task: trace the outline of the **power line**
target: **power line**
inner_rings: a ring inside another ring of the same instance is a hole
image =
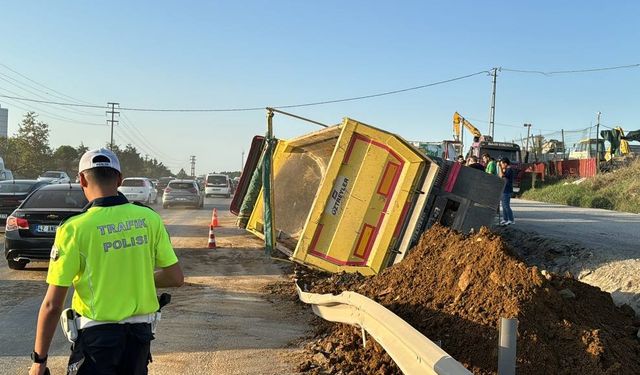
[[[87,104],[91,104],[91,103],[78,99],[75,98],[55,90],[44,85],[20,73],[8,66],[4,64],[0,63],[0,66],[2,66],[8,70],[39,86],[56,93],[64,97],[73,101],[82,103]],[[54,96],[56,96],[52,94],[48,95]]]
[[[25,91],[39,98],[47,100],[50,99],[43,95],[38,93],[40,92],[50,96],[57,97],[54,95],[52,95],[43,90],[31,85],[26,84],[10,76],[0,72],[0,80],[2,80],[21,90]],[[78,114],[87,116],[102,117],[102,116],[95,113],[90,112],[81,110],[76,108],[72,108],[66,109],[64,110]],[[9,92],[15,95],[20,95],[14,92]],[[4,89],[8,92],[9,90]],[[31,91],[36,90],[37,92]],[[30,88],[28,89],[24,87]]]
[[[39,108],[28,108],[15,104],[13,100],[10,102],[4,100],[0,102],[6,103],[10,106],[16,107],[28,112],[36,112],[43,117],[61,121],[69,123],[81,125],[86,126],[106,126],[105,124],[85,122],[76,120],[56,114],[50,112],[46,110]]]
[[[590,69],[572,70],[548,71],[548,72],[536,70],[523,70],[517,69],[501,68],[502,71],[506,71],[520,73],[526,73],[539,74],[547,76],[558,74],[586,73],[591,72],[605,71],[609,70],[626,69],[636,68],[640,67],[640,64],[631,64],[629,65],[625,65],[609,67],[594,68]]]
[[[392,95],[405,92],[412,91],[465,79],[478,75],[488,73],[488,71],[484,70],[479,72],[444,80],[422,85],[374,94],[345,98],[306,103],[276,106],[271,106],[271,108],[281,109],[305,107],[322,105],[361,100],[384,96]],[[179,109],[143,108],[121,107],[120,110],[125,111],[150,112],[240,112],[266,110],[264,105],[259,107],[232,108],[210,109]],[[39,103],[59,105],[65,106],[108,109],[108,107],[89,104],[81,104],[64,102],[37,100],[37,99],[0,95],[0,97]]]
[[[305,103],[274,106],[270,106],[271,108],[282,109],[306,107],[361,100],[413,91],[466,79],[477,75],[491,73],[488,69],[474,73],[417,86],[367,95],[336,99]],[[184,109],[176,108],[172,109],[168,108],[153,108],[121,107],[120,109],[124,111],[151,112],[243,112],[264,110],[266,106],[258,107],[216,108]],[[547,76],[558,74],[583,73],[620,69],[639,68],[640,64],[626,65],[588,69],[576,70],[551,71],[547,72],[536,70],[525,70],[505,68],[495,68],[503,71],[507,71],[511,72],[541,74]],[[47,104],[75,107],[107,109],[109,108],[101,105],[90,104],[89,102],[80,101],[86,104],[41,100],[16,96],[0,95],[2,97],[16,100]],[[40,84],[16,72],[18,74],[44,87],[47,87]],[[13,70],[0,63],[3,66],[14,72]],[[76,102],[81,100],[74,99]]]
[[[18,97],[0,94],[0,97],[17,100],[46,104],[50,104],[57,105],[75,107],[95,108],[104,109],[108,109],[108,107],[104,106],[85,104],[69,103],[52,101],[40,100],[30,98]]]
[[[147,148],[151,150],[154,154],[162,156],[162,158],[167,159],[171,159],[177,161],[182,161],[182,159],[176,159],[161,151],[157,149],[150,143],[145,139],[145,135],[139,130],[125,113],[121,113],[121,116],[127,121],[121,121],[122,124],[132,129],[132,133],[135,137],[137,139],[142,143],[144,143]]]

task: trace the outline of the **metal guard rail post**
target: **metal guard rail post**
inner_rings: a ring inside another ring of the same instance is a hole
[[[345,291],[338,295],[326,294],[317,294],[305,292],[296,284],[297,291],[301,301],[311,305],[315,314],[328,321],[345,323],[359,327],[371,335],[385,350],[400,368],[404,374],[411,375],[435,374],[440,375],[471,375],[472,373],[434,343],[406,322],[386,308],[372,300],[355,292]]]

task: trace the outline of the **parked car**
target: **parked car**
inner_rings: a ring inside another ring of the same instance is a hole
[[[176,179],[173,177],[160,177],[156,186],[158,196],[162,196],[165,188],[171,180]]]
[[[144,177],[132,177],[123,179],[121,186],[117,189],[131,202],[141,202],[146,204],[155,203],[157,202],[157,193],[156,189],[148,178]]]
[[[217,195],[222,195],[229,198],[233,192],[232,189],[231,181],[227,175],[221,174],[208,174],[206,178],[205,194],[207,197]]]
[[[28,180],[9,180],[7,181],[0,181],[0,225],[4,226],[7,218],[20,204],[31,193],[41,187],[50,184],[46,181]]]
[[[9,267],[13,269],[24,269],[29,262],[35,260],[45,260],[49,259],[54,240],[56,230],[62,221],[82,211],[88,202],[79,184],[54,184],[41,187],[30,194],[6,220],[5,235],[5,255]]]
[[[204,204],[204,196],[203,192],[198,185],[196,181],[190,180],[172,180],[164,190],[163,201],[163,207],[167,208],[171,206],[191,206],[194,208],[202,208]]]
[[[66,172],[62,171],[47,171],[38,176],[37,180],[40,181],[46,181],[50,183],[70,183],[71,181],[69,177]]]

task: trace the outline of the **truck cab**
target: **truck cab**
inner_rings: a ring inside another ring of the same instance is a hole
[[[606,153],[605,143],[603,139],[589,138],[591,139],[583,139],[574,145],[572,149],[569,154],[569,159],[580,159],[595,158],[598,153],[600,160],[605,160],[605,151]]]
[[[497,161],[503,158],[508,158],[515,177],[513,183],[513,193],[519,193],[524,170],[521,154],[520,146],[514,143],[487,141],[480,141],[477,148],[478,152],[477,155],[479,159],[484,153],[488,153],[493,158]]]

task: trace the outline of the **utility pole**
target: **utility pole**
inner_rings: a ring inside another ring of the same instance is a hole
[[[494,131],[495,109],[495,104],[496,88],[497,74],[498,68],[493,68],[491,73],[490,73],[493,77],[491,105],[490,111],[489,128],[489,133],[493,141],[494,135]]]
[[[599,110],[597,113],[596,135],[596,175],[599,171],[600,165],[600,160],[599,139],[599,135],[600,119],[601,113]],[[590,144],[589,147],[590,149]]]
[[[109,111],[106,111],[107,115],[111,114],[111,120],[107,119],[108,126],[110,124],[111,128],[110,145],[110,149],[113,150],[113,135],[114,125],[118,123],[118,120],[115,119],[115,115],[119,115],[120,113],[119,111],[115,111],[117,105],[119,108],[119,103],[112,102],[108,102],[107,105],[111,107]]]
[[[561,129],[562,145],[562,159],[564,160],[566,156],[566,148],[565,144],[564,129]]]
[[[525,157],[525,162],[528,162],[529,157],[528,159],[529,152],[528,154],[529,145],[529,141],[531,126],[533,126],[529,123],[526,123],[522,126],[527,127],[527,134],[525,150],[525,154],[526,158]]]
[[[240,171],[242,172],[244,168],[244,156],[245,154],[244,149],[241,154],[241,166]]]
[[[191,169],[191,177],[195,177],[195,170],[196,156],[192,155],[191,157],[190,155]]]

